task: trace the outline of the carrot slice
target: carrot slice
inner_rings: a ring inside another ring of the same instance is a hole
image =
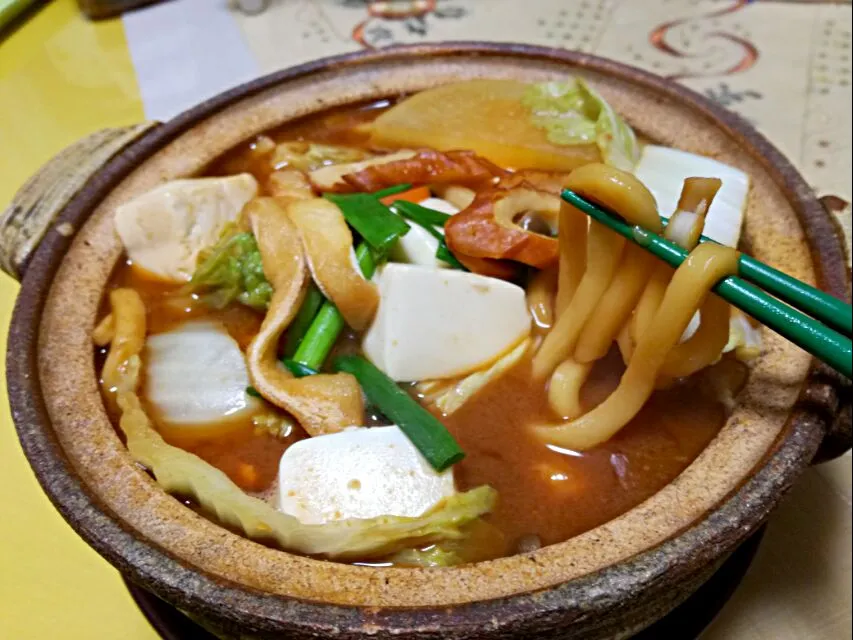
[[[390,195],[380,199],[380,202],[384,205],[389,205],[396,201],[405,201],[417,204],[429,198],[431,194],[428,187],[422,186],[398,193]]]
[[[257,468],[251,464],[243,462],[239,462],[237,468],[237,483],[241,486],[250,490],[256,489],[258,484],[259,476]]]

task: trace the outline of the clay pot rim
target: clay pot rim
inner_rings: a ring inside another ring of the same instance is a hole
[[[275,624],[294,618],[320,632],[367,625],[364,615],[354,618],[354,607],[287,599],[259,592],[190,569],[161,550],[134,536],[78,481],[52,430],[39,428],[50,423],[41,395],[36,371],[38,323],[52,277],[72,239],[50,233],[29,262],[15,308],[7,358],[10,402],[21,442],[40,483],[57,508],[89,544],[137,582],[166,599],[186,602],[186,606],[215,618],[224,608],[234,611],[256,628],[276,630]],[[825,420],[819,405],[793,412],[775,448],[760,470],[714,512],[687,531],[623,563],[543,591],[457,606],[447,611],[436,609],[383,611],[382,630],[461,627],[480,628],[498,619],[501,627],[511,628],[532,616],[541,618],[565,608],[568,589],[603,593],[598,602],[603,609],[618,603],[621,597],[662,578],[665,564],[668,576],[691,573],[693,567],[711,562],[733,547],[760,523],[816,452]],[[589,55],[533,46],[479,43],[440,44],[399,47],[378,52],[361,52],[315,61],[257,79],[212,98],[158,128],[114,158],[72,199],[60,218],[77,228],[102,198],[144,160],[206,115],[286,81],[324,69],[395,55],[502,55],[564,62],[621,78],[693,104],[704,115],[747,140],[802,218],[821,285],[840,296],[847,293],[845,257],[837,242],[832,222],[795,168],[766,140],[736,116],[694,92],[646,72]],[[679,561],[667,565],[660,560],[674,557]],[[466,608],[464,619],[451,611]],[[823,375],[815,368],[812,379]]]

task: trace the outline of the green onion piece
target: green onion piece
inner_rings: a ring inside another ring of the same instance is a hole
[[[393,195],[404,192],[412,188],[412,185],[408,183],[398,185],[394,186],[374,192],[371,195],[377,199],[381,199],[388,196]]]
[[[262,395],[252,386],[247,386],[245,390],[246,394],[252,397],[258,398],[262,398]]]
[[[369,279],[373,277],[376,269],[376,261],[368,246],[363,243],[355,249],[356,259],[361,271],[365,278]]]
[[[422,227],[438,240],[439,244],[434,256],[457,269],[467,271],[465,267],[452,253],[447,246],[444,235],[435,227],[443,227],[445,223],[451,216],[416,204],[403,201],[399,201],[392,204],[392,209]]]
[[[456,269],[464,271],[469,271],[452,253],[446,245],[446,242],[443,237],[439,242],[435,255],[436,258],[443,261]]]
[[[318,371],[298,362],[288,359],[283,359],[282,362],[287,369],[296,377],[299,378],[311,375],[317,375]]]
[[[401,200],[394,202],[391,206],[392,210],[396,210],[402,216],[424,227],[431,226],[443,227],[444,225],[452,216],[448,214],[438,211],[410,202]]]
[[[410,227],[406,222],[384,205],[372,194],[359,193],[346,195],[328,194],[323,196],[338,206],[341,210],[348,224],[353,227],[372,248],[382,254],[388,251],[396,240],[407,233]]]
[[[334,359],[333,370],[349,373],[355,376],[370,402],[401,429],[434,469],[442,471],[461,460],[465,454],[453,437],[439,420],[419,404],[392,380],[364,358],[357,356],[342,356]]]
[[[286,358],[293,356],[306,334],[325,299],[323,295],[315,284],[312,283],[308,289],[302,304],[296,316],[288,328],[286,334],[283,354]]]
[[[299,345],[291,360],[314,370],[320,370],[345,325],[343,317],[331,301],[325,300]],[[361,270],[365,278],[371,278],[375,271],[376,263],[368,245],[362,242],[356,249],[356,257]]]
[[[345,326],[343,317],[334,305],[328,299],[321,308],[299,347],[293,356],[292,360],[313,369],[319,370],[323,364]]]

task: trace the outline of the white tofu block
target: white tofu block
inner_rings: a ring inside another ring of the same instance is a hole
[[[441,379],[461,376],[488,365],[514,347],[530,333],[530,321],[523,288],[505,281],[462,271],[389,263],[382,268],[377,277],[380,294],[380,303],[372,324],[365,334],[362,344],[365,354],[379,369],[398,382]]]
[[[307,524],[317,524],[352,518],[371,518],[385,515],[414,517],[422,515],[443,499],[455,494],[453,471],[435,472],[398,426],[366,428],[357,426],[337,433],[305,439],[290,446],[281,457],[279,472],[279,509]]]
[[[229,177],[177,180],[163,184],[116,208],[115,225],[129,258],[140,267],[166,280],[178,282],[189,281],[194,271],[199,253],[217,242],[227,224],[237,219],[244,205],[259,192],[257,182],[249,173]]]

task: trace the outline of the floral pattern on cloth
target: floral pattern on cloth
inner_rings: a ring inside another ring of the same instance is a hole
[[[519,0],[293,0],[272,3],[262,16],[239,15],[237,19],[253,53],[266,72],[312,59],[356,50],[426,42],[472,40],[531,43],[596,54],[672,78],[739,114],[759,129],[796,164],[820,196],[830,195],[848,204],[853,198],[851,187],[851,8],[849,4],[736,0],[661,0],[655,3],[624,0],[525,0],[521,11]],[[850,238],[851,228],[849,205],[834,213]]]

